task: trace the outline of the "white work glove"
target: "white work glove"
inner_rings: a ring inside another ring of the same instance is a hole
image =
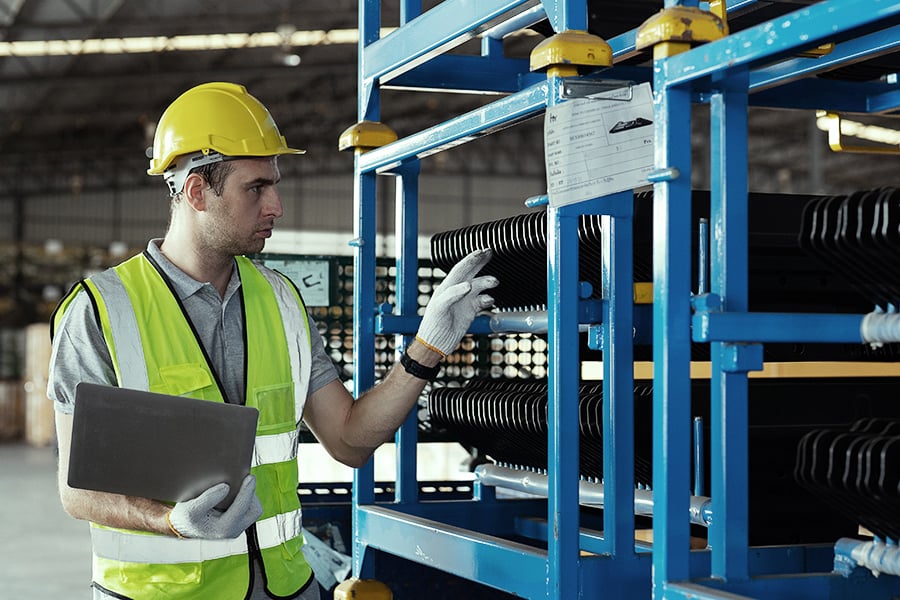
[[[416,338],[421,343],[445,356],[452,352],[466,333],[475,316],[480,312],[492,306],[495,299],[483,292],[498,285],[498,280],[492,276],[474,277],[491,259],[492,253],[491,249],[475,250],[453,267],[441,283],[436,287],[424,313]]]
[[[255,522],[262,514],[262,506],[255,493],[255,476],[249,475],[243,480],[240,490],[230,506],[225,511],[215,508],[228,494],[230,486],[226,483],[220,483],[208,489],[196,498],[176,503],[167,516],[168,523],[178,537],[206,539],[231,539],[237,537]]]

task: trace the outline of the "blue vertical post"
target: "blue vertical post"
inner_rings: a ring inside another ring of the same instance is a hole
[[[580,365],[578,353],[578,236],[579,213],[574,205],[548,209],[547,229],[548,269],[548,324],[549,328],[548,411],[548,520],[550,526],[548,537],[548,599],[553,600],[566,600],[579,597],[579,445],[578,382]]]
[[[601,220],[602,248],[602,297],[607,300],[607,311],[604,316],[603,363],[603,414],[604,536],[614,557],[626,557],[634,553],[634,406],[633,341],[633,192],[629,191],[607,197],[616,207],[615,216],[604,215]]]
[[[397,175],[396,198],[396,217],[395,233],[397,240],[396,273],[396,289],[397,307],[399,314],[413,316],[417,315],[418,301],[418,181],[420,163],[416,160],[405,163],[394,171]],[[395,436],[396,445],[396,482],[395,501],[400,504],[418,502],[417,463],[418,406],[414,406]],[[404,336],[402,347],[410,343],[413,336]]]
[[[374,328],[375,306],[375,244],[377,192],[375,172],[362,172],[360,165],[360,152],[356,150],[354,160],[354,275],[353,300],[355,309],[353,319],[354,397],[358,397],[374,385]],[[358,91],[358,120],[378,120],[380,110],[379,95],[372,81],[365,81],[365,47],[379,39],[381,17],[380,0],[359,0]],[[354,470],[352,494],[353,548],[353,576],[361,578],[373,577],[374,567],[372,560],[366,560],[366,549],[360,538],[359,506],[374,504],[374,462],[370,460],[363,467]]]
[[[543,0],[543,6],[549,20],[555,32],[560,32],[571,30],[587,31],[588,27],[587,22],[587,3],[582,0]]]
[[[721,297],[724,311],[744,312],[748,310],[748,244],[747,145],[748,72],[744,70],[729,75],[712,94],[710,101],[711,143],[711,230],[717,233],[712,240],[710,275],[711,292]],[[712,553],[711,576],[726,578],[731,582],[748,578],[748,384],[746,372],[723,372],[723,354],[727,344],[711,343],[712,372],[711,387],[711,491],[714,519],[709,532],[709,543]]]
[[[421,15],[422,13],[422,0],[402,0],[400,6],[400,26],[404,25],[413,19]]]
[[[381,24],[381,0],[359,0],[358,26],[359,30],[358,59],[358,105],[357,116],[359,122],[366,120],[378,121],[380,117],[380,97],[375,80],[366,76],[366,47],[379,39]]]
[[[653,552],[653,584],[655,598],[663,597],[666,582],[688,579],[690,532],[688,517],[691,467],[690,361],[691,209],[691,106],[689,89],[667,87],[666,58],[654,63],[654,103],[655,169],[650,178],[654,183],[653,218],[653,269],[654,273],[653,334],[654,387],[653,400],[653,487],[654,491]]]
[[[376,176],[373,172],[361,173],[357,167],[354,188],[354,276],[353,301],[355,309],[353,314],[354,398],[358,397],[374,385],[374,345],[375,289],[375,267]],[[360,572],[366,548],[359,541],[358,506],[374,503],[374,462],[370,459],[363,467],[354,470],[353,487],[353,513],[354,535],[353,572],[356,577],[372,576]],[[357,153],[356,161],[360,160]]]

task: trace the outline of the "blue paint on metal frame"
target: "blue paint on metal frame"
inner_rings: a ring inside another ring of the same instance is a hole
[[[529,598],[545,596],[547,587],[546,554],[531,546],[506,540],[467,529],[451,527],[439,522],[380,507],[368,506],[357,511],[360,533],[368,545],[415,562],[438,568],[461,577]]]
[[[700,311],[693,316],[693,340],[699,342],[727,341],[732,342],[769,342],[828,343],[863,343],[860,331],[863,315],[835,314],[759,313],[734,312],[724,313]]]
[[[542,82],[520,92],[501,99],[430,128],[411,135],[385,146],[367,152],[359,158],[359,168],[363,171],[387,170],[413,158],[422,158],[440,151],[463,143],[542,114],[545,110],[548,93],[547,82]]]
[[[587,8],[586,3],[576,2],[567,2],[556,0],[544,0],[543,5],[549,21],[555,32],[561,32],[569,30],[586,31],[588,30]]]
[[[514,18],[538,5],[540,0],[445,0],[404,26],[367,46],[361,76],[368,82],[379,80],[382,85],[393,78],[445,52],[510,19]]]
[[[401,315],[415,315],[418,308],[418,191],[419,165],[418,161],[409,161],[397,173],[395,207],[397,240],[396,257],[396,289],[397,307]],[[396,447],[396,471],[397,475],[396,500],[400,505],[418,501],[417,469],[418,405],[414,404],[407,417],[395,435]],[[404,336],[400,345],[405,349],[412,341],[411,333]]]
[[[746,502],[738,498],[746,477],[746,372],[762,366],[761,341],[860,342],[861,315],[754,314],[747,312],[746,245],[746,111],[748,104],[868,112],[890,112],[900,106],[900,90],[895,83],[824,81],[810,75],[896,48],[900,6],[887,0],[825,1],[654,64],[656,168],[663,176],[654,183],[654,306],[631,306],[629,204],[602,199],[550,210],[548,246],[548,327],[551,343],[548,452],[550,488],[547,503],[506,505],[489,490],[478,490],[479,504],[402,500],[402,513],[373,505],[371,463],[354,476],[354,575],[371,574],[370,546],[526,597],[647,597],[651,592],[673,598],[722,598],[731,593],[766,598],[887,596],[898,593],[900,579],[853,572],[848,580],[830,574],[830,547],[747,548]],[[374,306],[375,172],[415,179],[419,159],[536,116],[558,99],[558,82],[526,71],[524,62],[502,58],[501,36],[547,13],[555,27],[569,28],[580,21],[585,5],[575,1],[447,0],[422,15],[420,0],[409,0],[401,6],[402,29],[379,41],[380,8],[374,0],[360,0],[360,119],[379,120],[378,86],[388,83],[410,87],[512,94],[487,106],[356,157],[356,248],[354,301],[358,307]],[[565,437],[577,424],[577,324],[592,323],[591,347],[602,347],[609,366],[605,374],[604,469],[610,501],[603,512],[605,536],[586,535],[580,528],[577,501],[577,444]],[[652,329],[654,368],[653,453],[655,514],[653,555],[634,553],[628,474],[633,456],[627,434],[629,398],[622,384],[632,375],[627,354],[633,340],[627,319],[633,319],[639,341]],[[711,533],[712,551],[689,552],[689,528],[683,516],[689,501],[691,445],[689,360],[692,339],[712,344],[714,397],[712,455],[725,455],[712,462],[716,520]],[[691,101],[711,102],[713,214],[717,245],[712,257],[711,292],[691,304],[690,119]],[[579,301],[575,226],[579,214],[604,214],[603,302]],[[406,299],[395,315],[358,311],[354,321],[357,393],[372,383],[374,331],[412,335],[420,323]],[[547,531],[547,552],[497,537],[523,515],[546,516],[546,521],[528,521]],[[484,32],[481,57],[440,56],[445,50]],[[596,72],[604,77],[645,81],[651,72],[647,68],[622,66]],[[833,38],[841,42],[831,55],[817,59],[795,58],[797,51]],[[616,61],[636,54],[634,30],[610,39]],[[412,442],[401,432],[401,490],[409,487]],[[396,226],[412,245],[416,234],[411,211]],[[415,281],[412,264],[401,259],[397,265],[405,285]],[[753,7],[753,0],[728,1],[728,11]],[[405,203],[417,195],[412,184],[402,184]],[[667,0],[665,6],[696,6],[699,2]],[[472,331],[490,331],[483,317],[473,324]],[[599,554],[580,557],[580,545]],[[653,328],[641,320],[649,312]],[[850,29],[863,34],[848,40]]]
[[[705,440],[702,417],[694,417],[693,420],[694,478],[693,493],[696,496],[702,496],[706,495],[705,484]]]
[[[895,26],[863,36],[842,42],[836,45],[833,51],[826,55],[816,58],[794,58],[758,69],[750,73],[749,89],[753,92],[761,91],[770,87],[783,85],[787,83],[828,71],[847,63],[893,51],[900,48],[900,26]]]
[[[357,103],[357,116],[359,122],[366,120],[378,121],[380,112],[379,93],[375,88],[374,80],[368,79],[364,76],[367,61],[366,48],[379,39],[381,22],[381,0],[359,0],[358,28],[360,33],[357,55],[358,66],[357,77],[358,94]]]
[[[885,107],[877,108],[885,94],[897,90],[897,85],[873,82],[856,82],[810,78],[754,93],[750,97],[750,105],[763,107],[812,110],[825,109],[842,112],[855,112],[860,113],[885,111]]]
[[[400,24],[402,26],[414,19],[422,14],[422,4],[421,0],[401,0],[400,5]]]
[[[498,499],[474,501],[470,500],[454,500],[446,501],[426,499],[426,494],[422,492],[418,503],[402,505],[379,502],[376,505],[404,514],[439,522],[451,528],[466,527],[494,537],[512,538],[516,531],[516,522],[520,519],[534,519],[546,521],[546,499]]]
[[[719,89],[712,95],[710,103],[710,143],[711,179],[710,228],[715,231],[710,252],[710,292],[722,298],[722,310],[745,312],[748,307],[748,202],[746,173],[747,155],[747,70],[732,71],[727,79],[717,82]],[[712,549],[711,576],[741,582],[748,577],[749,506],[747,493],[748,475],[748,385],[746,372],[734,372],[727,360],[725,344],[714,342],[711,346],[711,370],[710,467],[712,510],[715,518],[709,528],[709,544]]]
[[[354,253],[354,306],[375,306],[375,222],[376,178],[374,174],[363,173],[358,169],[359,154],[355,156],[356,172],[354,183],[354,238],[358,241]],[[357,397],[374,385],[374,311],[353,311],[353,353],[355,369],[353,384],[354,396]],[[371,458],[364,467],[354,470],[352,502],[355,511],[358,506],[374,502],[374,473],[373,462]],[[366,558],[365,546],[359,542],[358,522],[354,520],[353,561],[353,574],[357,577],[370,577],[373,566]]]
[[[663,84],[667,86],[679,86],[714,75],[721,76],[731,70],[742,69],[785,58],[799,51],[834,40],[842,31],[845,35],[855,30],[877,22],[890,27],[900,18],[900,4],[891,0],[827,0],[793,12],[787,15],[732,34],[722,39],[699,46],[689,51],[666,59],[666,75]]]
[[[627,557],[633,553],[635,529],[634,504],[634,424],[633,325],[633,229],[632,224],[633,192],[628,191],[606,197],[604,204],[615,204],[618,208],[616,216],[605,215],[601,217],[602,246],[601,287],[607,310],[603,320],[606,325],[603,343],[603,426],[602,431],[604,491],[604,529],[612,556]]]
[[[525,518],[520,518],[515,520],[515,532],[520,536],[527,539],[539,540],[545,542],[549,540],[549,530],[547,521],[543,519]],[[604,539],[603,532],[589,529],[582,527],[579,533],[579,542],[580,548],[588,552],[592,552],[596,554],[604,554],[609,545]],[[647,546],[643,545],[642,550],[647,552]]]
[[[689,565],[685,549],[689,547],[689,525],[683,516],[689,507],[691,442],[690,419],[690,308],[691,260],[685,258],[685,249],[691,248],[691,111],[689,90],[668,88],[668,60],[656,61],[654,85],[655,168],[661,170],[676,170],[681,176],[654,184],[653,263],[654,278],[653,331],[654,388],[653,401],[653,482],[655,513],[653,525],[654,544],[653,583],[655,589],[663,590],[666,582],[688,579]]]
[[[579,377],[577,312],[578,260],[578,244],[568,243],[577,237],[580,213],[572,206],[552,207],[548,208],[547,229],[547,252],[548,256],[547,289],[549,320],[548,345],[548,520],[553,530],[548,543],[548,599],[559,600],[578,597],[579,521],[578,494],[579,468],[579,436],[572,434],[579,429],[578,394]]]
[[[546,18],[546,13],[543,5],[537,5],[520,13],[518,16],[505,20],[504,22],[484,31],[483,36],[484,37],[499,41],[508,35],[529,27],[541,21]]]
[[[893,111],[896,90],[882,84],[820,83],[812,79],[794,80],[868,55],[865,45],[875,54],[896,47],[895,22],[900,15],[896,2],[824,2],[684,53],[655,63],[657,142],[656,168],[671,170],[680,140],[689,139],[673,107],[688,94],[706,93],[711,106],[712,178],[711,229],[716,232],[711,268],[712,295],[697,300],[692,339],[712,343],[712,491],[714,520],[710,530],[712,580],[693,577],[694,582],[674,583],[686,579],[671,540],[655,534],[654,583],[656,592],[668,598],[720,598],[727,594],[772,598],[821,597],[872,597],[875,589],[887,597],[900,583],[895,579],[884,584],[866,576],[858,587],[830,574],[810,575],[810,564],[795,565],[795,577],[754,578],[756,549],[751,554],[747,545],[748,510],[746,500],[747,460],[747,370],[762,368],[762,341],[860,342],[861,315],[752,314],[747,312],[746,116],[749,93],[753,87],[780,86],[777,93],[765,90],[753,95],[755,105],[774,100],[784,105],[816,102],[819,108],[833,100],[844,106],[871,107],[873,98],[886,98],[880,106]],[[682,386],[690,379],[672,349],[681,346],[686,311],[669,312],[672,295],[682,297],[684,255],[679,241],[685,234],[684,215],[672,212],[690,206],[688,194],[676,189],[682,178],[657,182],[655,203],[656,243],[654,258],[654,333],[655,391],[665,398],[654,397],[654,495],[664,494],[665,523],[654,523],[654,532],[672,537],[671,494],[687,485],[687,480],[673,472],[682,465],[665,455],[681,446],[683,415],[674,401],[689,399]],[[794,59],[750,73],[750,67],[767,64],[832,37],[843,37],[842,29],[860,29],[876,19],[892,28],[847,44],[815,66],[806,59]],[[798,96],[816,89],[825,92],[804,100]],[[840,99],[837,90],[847,93],[848,100]],[[676,168],[680,174],[690,174],[690,169]],[[657,478],[658,469],[666,469],[665,476]]]
[[[382,89],[426,90],[440,92],[455,92],[483,94],[504,94],[517,92],[528,86],[546,81],[546,75],[539,73],[530,73],[528,60],[465,55],[442,55],[392,80],[389,84],[383,85]]]
[[[868,111],[874,113],[896,113],[900,104],[900,87],[895,82],[891,88],[880,93],[874,93],[869,96],[868,101]]]
[[[788,577],[758,577],[746,580],[726,583],[717,579],[708,579],[693,583],[687,582],[676,582],[665,585],[664,594],[665,599],[690,600],[720,600],[724,598],[764,598],[768,600],[793,600],[799,598],[845,598],[849,599],[866,598],[892,598],[900,587],[900,578],[888,576],[876,578],[867,571],[856,573],[849,579],[833,573],[821,573],[804,576],[801,581]]]

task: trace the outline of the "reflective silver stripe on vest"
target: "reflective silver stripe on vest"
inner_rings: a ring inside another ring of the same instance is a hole
[[[309,342],[308,319],[299,310],[282,311],[281,318],[285,332],[294,381],[295,409],[296,421],[298,425],[301,420],[307,396],[311,371],[311,347]],[[266,268],[259,268],[260,271],[269,282],[275,294],[280,307],[293,307],[298,305],[293,289],[278,273]]]
[[[132,563],[174,564],[183,563],[195,563],[249,553],[245,534],[235,539],[225,540],[212,540],[182,539],[164,536],[148,535],[111,530],[96,526],[91,528],[93,551],[96,557]]]
[[[95,526],[91,528],[94,553],[97,557],[125,562],[163,564],[195,563],[237,555],[243,555],[249,551],[245,535],[229,540],[215,540],[181,539],[163,536],[147,535],[117,531]],[[302,511],[298,509],[289,513],[279,514],[257,522],[256,527],[259,546],[264,549],[276,547],[302,534]]]
[[[257,522],[256,527],[258,540],[260,548],[265,549],[275,547],[289,540],[296,538],[302,534],[302,511],[298,508],[296,511],[275,515],[274,516]]]
[[[110,323],[114,324],[111,333],[121,381],[119,383],[120,387],[141,390],[149,390],[149,382],[140,334],[133,308],[128,295],[120,278],[113,270],[108,270],[90,278],[102,296],[102,301],[108,311]]]
[[[256,467],[265,464],[272,464],[286,461],[296,459],[297,455],[297,448],[299,440],[299,433],[296,429],[292,431],[280,434],[260,436],[256,437],[252,460],[252,466]]]

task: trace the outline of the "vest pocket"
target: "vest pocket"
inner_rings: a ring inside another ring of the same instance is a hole
[[[131,589],[136,586],[171,585],[196,585],[202,583],[202,565],[198,563],[164,564],[149,565],[136,563],[124,563],[120,563],[119,580]]]
[[[198,363],[188,363],[186,364],[170,365],[160,367],[159,372],[161,382],[158,386],[151,384],[150,391],[178,396],[187,396],[214,385],[210,373]]]
[[[296,427],[296,421],[293,383],[288,383],[256,388],[254,394],[259,412],[259,421],[257,430],[259,434],[276,433],[291,431]]]

